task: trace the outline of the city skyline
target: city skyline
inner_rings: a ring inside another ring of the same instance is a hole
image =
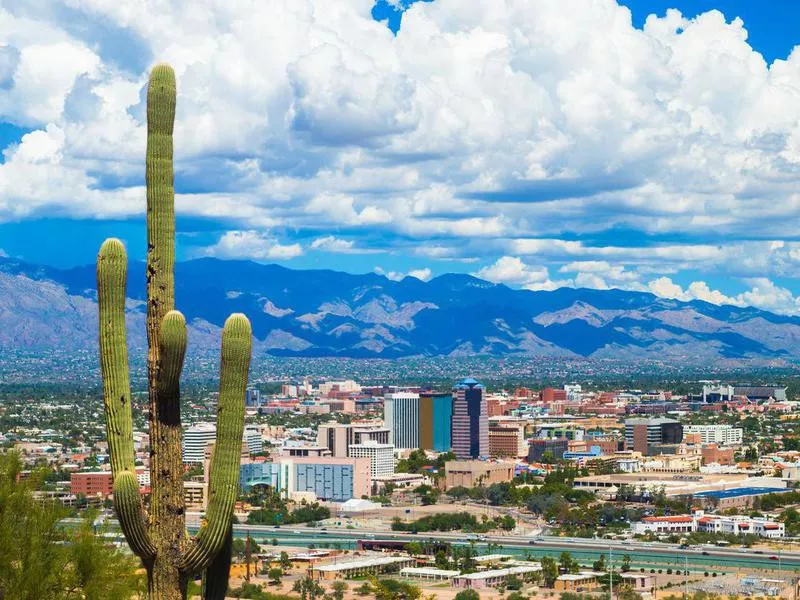
[[[148,68],[159,59],[173,62],[178,72],[177,171],[178,259],[206,256],[276,262],[295,268],[330,268],[427,279],[448,272],[469,273],[514,287],[549,290],[558,286],[644,290],[666,297],[757,307],[788,315],[799,313],[797,279],[800,250],[794,231],[800,71],[795,7],[681,0],[580,3],[581,10],[564,11],[545,2],[488,3],[380,2],[374,7],[354,0],[335,11],[321,4],[311,11],[268,5],[241,21],[236,7],[183,27],[180,11],[126,18],[124,12],[82,6],[33,12],[17,4],[6,12],[10,42],[3,47],[0,113],[0,249],[30,262],[66,266],[91,263],[102,238],[112,233],[124,239],[133,258],[143,258],[143,91]],[[169,46],[149,32],[149,23],[160,20],[174,24]],[[34,66],[65,64],[43,76]],[[233,59],[240,68],[235,74],[224,66]],[[288,24],[279,32],[269,28],[278,21]],[[514,38],[511,22],[525,34]]]

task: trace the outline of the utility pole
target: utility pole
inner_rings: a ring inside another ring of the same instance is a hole
[[[688,600],[689,597],[688,592],[688,557],[686,553],[684,553],[685,564],[684,573],[684,596],[685,600]]]
[[[613,561],[612,548],[613,547],[609,546],[609,600],[613,600]]]
[[[246,533],[245,551],[246,571],[246,575],[245,579],[249,584],[250,580],[250,561],[251,555],[249,529]]]

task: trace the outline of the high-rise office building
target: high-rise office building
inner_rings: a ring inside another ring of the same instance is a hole
[[[373,441],[383,444],[389,444],[390,430],[386,427],[367,424],[346,424],[331,422],[322,424],[318,427],[317,444],[328,449],[333,457],[343,457],[350,456],[349,449],[352,445]]]
[[[205,459],[206,447],[216,442],[216,426],[211,423],[204,423],[200,422],[191,426],[184,432],[183,443],[183,463],[203,463]]]
[[[260,391],[254,388],[246,389],[245,402],[246,407],[253,407],[258,408],[261,404],[261,400]]]
[[[651,446],[675,444],[680,444],[683,438],[683,427],[681,423],[675,420],[666,418],[654,418],[650,419],[640,418],[634,418],[625,420],[625,437],[626,447],[635,451],[640,452],[644,455],[650,455]]]
[[[202,463],[206,460],[208,448],[213,446],[216,441],[216,425],[212,423],[201,422],[192,425],[184,431],[182,447],[183,463]],[[252,427],[246,427],[243,434],[242,447],[242,457],[246,458],[251,454],[257,454],[263,451],[263,445],[260,431]]]
[[[420,445],[420,439],[419,430],[420,422],[419,418],[420,398],[418,393],[408,392],[396,392],[386,396],[384,400],[384,424],[390,430],[389,443],[399,449],[417,449]]]
[[[421,392],[419,402],[419,447],[423,449],[444,452],[450,451],[452,444],[451,432],[453,412],[453,399],[450,393]]]
[[[394,447],[390,444],[382,444],[372,440],[363,443],[350,445],[350,457],[357,458],[370,458],[371,475],[373,478],[387,476],[393,474],[395,470],[394,455]]]
[[[488,456],[489,452],[488,431],[488,411],[484,395],[484,388],[476,379],[468,378],[462,381],[453,388],[452,446],[453,451],[458,459],[464,459]]]
[[[263,445],[261,433],[257,428],[248,425],[244,430],[244,440],[249,454],[260,454],[263,450]]]

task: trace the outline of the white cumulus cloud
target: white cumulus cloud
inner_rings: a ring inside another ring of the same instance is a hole
[[[248,259],[260,261],[269,260],[285,260],[297,257],[303,254],[303,248],[298,244],[283,245],[278,243],[272,237],[256,231],[229,231],[222,235],[218,242],[204,249],[203,255],[231,259]]]
[[[485,277],[534,289],[565,285],[670,290],[662,279],[687,270],[725,275],[731,281],[789,281],[800,276],[800,248],[785,234],[800,229],[800,49],[768,65],[748,42],[747,23],[714,9],[689,20],[675,9],[634,28],[629,10],[614,0],[453,0],[415,3],[405,14],[397,37],[372,17],[366,0],[194,3],[189,15],[183,2],[71,0],[67,11],[58,0],[6,3],[0,10],[0,120],[33,130],[5,150],[0,170],[0,222],[56,216],[93,219],[143,217],[145,208],[142,178],[146,133],[143,102],[149,66],[162,59],[174,65],[179,82],[175,142],[178,215],[216,220],[232,229],[207,251],[222,256],[244,256],[238,248],[255,248],[260,260],[290,258],[304,251],[298,243],[280,243],[258,230],[297,232],[317,251],[355,253],[360,248],[425,255],[433,260],[483,260]],[[790,310],[797,291],[750,282],[747,294],[701,287],[669,293],[716,302],[735,301]],[[632,231],[633,243],[618,245],[607,241],[615,231]],[[686,235],[687,243],[656,242]],[[752,240],[755,231],[769,239]]]

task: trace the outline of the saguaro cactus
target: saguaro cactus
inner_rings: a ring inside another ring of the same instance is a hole
[[[127,260],[124,247],[118,239],[106,240],[99,251],[97,265],[100,355],[109,448],[114,484],[114,503],[121,527],[132,551],[141,558],[148,574],[149,600],[184,600],[189,577],[204,571],[204,599],[224,598],[228,575],[233,509],[238,488],[239,462],[244,424],[244,399],[251,353],[251,327],[245,315],[231,314],[223,327],[216,441],[211,461],[207,517],[196,538],[186,536],[183,493],[179,380],[184,361],[187,339],[184,315],[174,309],[174,252],[175,234],[172,137],[176,98],[175,75],[170,66],[158,64],[151,72],[147,97],[147,138],[146,171],[148,248],[147,259],[147,319],[150,422],[150,467],[152,492],[148,511],[143,507],[135,472],[125,318]]]

